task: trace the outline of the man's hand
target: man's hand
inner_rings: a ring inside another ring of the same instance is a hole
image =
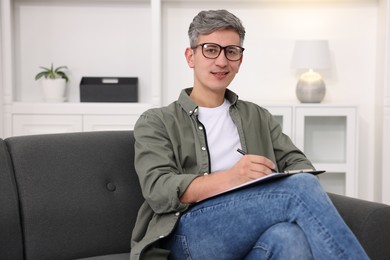
[[[250,155],[245,155],[229,170],[217,172],[203,176],[199,176],[192,181],[183,194],[180,199],[182,203],[195,203],[227,190],[233,187],[264,176],[270,174],[275,167],[275,164],[267,158],[263,156],[248,154]]]
[[[231,172],[230,176],[233,184],[238,185],[258,178],[262,177],[271,173],[275,167],[275,165],[272,161],[267,158],[263,156],[255,155],[248,154],[243,156],[229,171]]]

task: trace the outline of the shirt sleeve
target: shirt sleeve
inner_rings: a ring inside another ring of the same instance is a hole
[[[189,205],[180,202],[180,198],[188,186],[198,175],[192,174],[184,174],[180,172],[175,160],[175,156],[173,150],[172,143],[161,118],[150,112],[145,112],[138,120],[134,128],[135,146],[135,167],[143,194],[146,201],[156,214],[160,214],[174,212],[181,212],[186,210]]]

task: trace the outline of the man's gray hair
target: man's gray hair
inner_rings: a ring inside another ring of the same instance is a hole
[[[235,31],[239,34],[241,47],[244,41],[245,35],[245,29],[242,24],[240,19],[233,14],[225,10],[210,10],[208,11],[202,11],[197,14],[194,18],[192,22],[189,27],[188,33],[190,41],[190,46],[194,47],[197,43],[199,35],[206,35],[218,30],[231,29]]]

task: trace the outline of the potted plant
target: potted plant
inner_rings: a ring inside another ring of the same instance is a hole
[[[48,102],[61,102],[65,101],[66,87],[67,83],[69,79],[66,73],[63,71],[67,69],[67,66],[60,66],[55,69],[52,63],[50,68],[44,67],[41,66],[42,71],[35,76],[35,80],[40,80],[40,83],[43,95],[44,100]]]

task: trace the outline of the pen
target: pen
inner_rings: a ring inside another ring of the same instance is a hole
[[[244,155],[248,154],[243,150],[239,148],[237,148],[237,152],[238,152],[243,155]],[[276,170],[272,169],[270,170],[274,173],[278,172]]]
[[[237,148],[237,152],[238,152],[243,155],[246,155],[246,152],[239,148]]]

